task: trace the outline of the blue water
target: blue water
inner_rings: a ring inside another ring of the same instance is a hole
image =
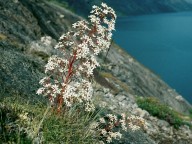
[[[164,14],[152,15],[140,16],[126,17],[122,17],[118,18],[116,26],[116,31],[114,34],[114,38],[115,42],[126,50],[130,54],[134,57],[141,63],[153,71],[158,75],[167,83],[174,89],[192,103],[192,12],[185,13]]]

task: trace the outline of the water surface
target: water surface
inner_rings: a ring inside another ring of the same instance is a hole
[[[158,75],[167,83],[174,89],[192,103],[192,12],[183,13],[166,14],[152,15],[140,16],[128,17],[124,17],[118,18],[116,26],[116,31],[114,34],[114,38],[115,42],[125,49],[134,57],[140,62],[153,71]]]

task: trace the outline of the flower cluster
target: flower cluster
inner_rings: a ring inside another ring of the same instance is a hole
[[[97,61],[96,56],[100,53],[104,51],[109,48],[111,42],[112,32],[114,28],[116,16],[114,10],[106,5],[107,4],[102,3],[101,6],[102,7],[94,6],[89,17],[89,21],[82,20],[78,21],[71,26],[73,27],[72,31],[66,33],[61,36],[58,43],[55,47],[62,54],[52,56],[45,67],[45,72],[48,76],[44,78],[40,81],[42,88],[38,89],[37,94],[41,94],[48,97],[52,104],[56,104],[58,111],[60,111],[62,106],[64,105],[68,107],[72,106],[75,103],[83,103],[86,111],[90,111],[94,109],[94,105],[92,104],[92,100],[93,90],[92,85],[90,81],[93,75],[93,70],[100,65]]]
[[[121,130],[126,131],[127,131],[129,127],[132,131],[135,131],[140,129],[140,128],[145,126],[145,122],[143,118],[135,116],[126,117],[126,115],[125,114],[121,114],[121,116],[119,117],[116,116],[111,114],[108,114],[104,117],[99,119],[99,121],[93,124],[92,124],[90,128],[94,131],[95,129],[99,136],[99,138],[101,141],[101,143],[108,142],[106,143],[111,143],[113,139],[119,139],[122,137]]]
[[[145,127],[145,120],[142,118],[138,116],[131,115],[129,118],[128,116],[126,120],[125,120],[128,125],[129,128],[133,131],[139,130],[141,127]]]

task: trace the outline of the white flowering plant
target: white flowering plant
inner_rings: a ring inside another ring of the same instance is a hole
[[[117,118],[117,116],[112,114],[108,114],[105,116],[99,119],[98,122],[96,122],[90,126],[90,129],[92,129],[98,137],[100,141],[100,143],[110,143],[114,140],[119,140],[122,136],[121,131],[126,131],[129,129],[133,131],[139,130],[141,127],[145,127],[145,121],[143,118],[136,116],[131,115],[130,117],[126,117],[126,116],[124,113],[119,116]]]
[[[89,21],[83,20],[78,21],[72,25],[73,29],[72,31],[66,33],[61,36],[58,43],[54,48],[60,51],[61,55],[54,55],[49,58],[48,62],[45,67],[45,73],[48,75],[39,81],[42,87],[38,89],[37,94],[42,95],[48,97],[51,103],[56,106],[57,110],[60,111],[63,106],[70,107],[74,104],[80,103],[85,106],[85,111],[90,111],[94,110],[94,106],[92,100],[93,90],[91,80],[93,76],[93,70],[100,65],[97,61],[96,56],[100,53],[107,50],[109,47],[111,42],[112,32],[114,29],[116,15],[113,9],[109,7],[103,2],[100,7],[94,5],[88,20]]]
[[[73,106],[80,105],[84,107],[85,111],[94,111],[95,107],[92,101],[93,91],[92,83],[93,73],[94,69],[99,66],[97,59],[98,54],[106,51],[110,47],[112,35],[112,31],[116,29],[114,27],[115,25],[116,15],[113,9],[109,7],[103,2],[100,7],[94,5],[88,20],[89,21],[83,20],[78,21],[72,25],[72,30],[64,34],[60,37],[59,41],[55,47],[56,50],[60,52],[58,55],[54,55],[49,58],[48,62],[45,67],[45,73],[48,75],[39,81],[42,87],[37,90],[37,94],[47,96],[52,106],[57,109],[57,113]],[[144,124],[144,120],[138,117],[130,116],[132,117],[126,117],[124,113],[119,117],[108,113],[105,117],[99,119],[90,129],[94,131],[102,143],[106,142],[111,143],[113,139],[120,139],[122,135],[121,130],[127,131],[128,127],[134,131],[140,128]],[[42,39],[43,43],[47,40]]]

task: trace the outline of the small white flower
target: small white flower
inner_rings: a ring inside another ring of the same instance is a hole
[[[104,9],[103,12],[104,14],[108,14],[108,10],[106,9]]]
[[[105,123],[105,119],[103,118],[101,118],[99,119],[100,123]]]
[[[106,140],[107,143],[111,143],[112,141],[112,139],[109,135]]]
[[[21,120],[27,120],[28,119],[28,115],[27,117],[28,113],[23,113],[25,114],[20,114],[19,117]]]
[[[110,137],[116,139],[117,139],[117,134],[113,132],[109,132]]]
[[[125,113],[122,113],[121,115],[122,119],[125,119],[126,116]]]
[[[60,41],[66,38],[67,37],[66,34],[63,34],[59,39]]]
[[[116,136],[120,138],[122,137],[122,134],[120,132],[116,132]]]
[[[92,6],[93,10],[94,9],[98,7],[95,5]]]
[[[105,136],[107,133],[108,132],[104,129],[102,129],[101,132],[101,134]]]
[[[76,23],[72,24],[73,29],[74,28],[76,28],[80,25],[77,23]]]
[[[135,131],[140,129],[140,127],[132,124],[133,123],[130,123],[128,124],[132,131]]]
[[[108,7],[107,4],[102,2],[101,5],[101,6],[105,8]]]
[[[93,122],[92,124],[91,122],[90,129],[96,129],[99,125],[100,124],[96,122]]]
[[[36,93],[39,95],[43,93],[45,89],[43,88],[39,88]]]
[[[44,77],[44,78],[40,80],[39,84],[44,85],[44,83],[47,83],[45,82],[49,80],[49,78],[48,77]]]

